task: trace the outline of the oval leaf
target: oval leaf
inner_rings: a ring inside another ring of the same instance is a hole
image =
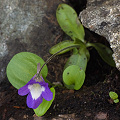
[[[84,29],[78,18],[77,14],[73,8],[66,4],[60,4],[57,9],[56,14],[57,20],[60,26],[64,32],[68,35],[74,40],[77,38],[78,39],[82,41],[83,42],[84,42],[84,38],[85,34]]]
[[[114,100],[118,98],[118,94],[114,92],[110,91],[109,94],[110,98]]]
[[[65,87],[69,86],[72,87],[73,86],[75,90],[79,90],[82,86],[84,82],[85,78],[85,72],[76,65],[72,65],[68,67],[64,70],[63,75],[63,79],[64,83],[68,86]]]
[[[74,54],[71,56],[70,57],[67,61],[65,65],[64,69],[68,67],[68,66],[75,65],[80,66],[78,67],[85,71],[86,70],[87,62],[87,57],[85,53],[83,52],[82,54],[82,50],[80,53],[80,50],[78,54]]]
[[[49,51],[51,54],[54,54],[59,51],[68,47],[73,46],[79,46],[79,44],[74,44],[74,42],[72,41],[66,40],[64,41],[63,41],[59,43],[52,47]],[[62,54],[67,52],[74,48],[75,47],[70,47],[72,48],[69,48],[65,50],[64,50],[61,52],[57,54]]]
[[[89,43],[88,42],[89,46],[93,46],[98,52],[102,59],[108,64],[114,67],[115,67],[115,63],[112,56],[113,53],[111,49],[104,45],[100,43]]]
[[[43,59],[36,55],[32,53],[28,52],[23,52],[16,54],[10,61],[7,67],[7,75],[8,79],[13,86],[18,89],[20,88],[30,81],[30,80],[37,72],[37,65],[39,62],[41,66],[45,63]],[[41,72],[41,73],[44,79],[47,76],[48,70],[46,65],[45,65]]]
[[[55,97],[55,89],[53,87],[51,88],[50,89],[53,94],[53,99],[50,101],[46,101],[43,97],[43,102],[40,104],[38,108],[34,109],[34,111],[37,116],[41,116],[45,114],[50,107]]]
[[[115,99],[114,102],[115,103],[119,103],[119,99]]]

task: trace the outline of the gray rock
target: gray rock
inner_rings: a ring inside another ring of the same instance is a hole
[[[1,14],[0,21],[0,82],[4,80],[6,77],[6,67],[10,59],[17,53],[24,51],[35,53],[41,57],[47,59],[44,57],[48,55],[48,51],[53,44],[55,44],[55,40],[57,41],[59,39],[56,39],[61,33],[61,31],[57,22],[55,15],[57,7],[62,1],[60,0],[50,0],[52,1],[46,0],[0,0],[0,16]]]
[[[86,9],[81,12],[79,16],[83,25],[92,31],[93,31],[98,34],[105,37],[108,40],[113,51],[114,52],[113,57],[116,64],[116,66],[120,71],[120,0],[88,0]]]

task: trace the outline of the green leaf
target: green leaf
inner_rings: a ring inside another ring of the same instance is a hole
[[[80,48],[79,51],[79,53],[78,54],[74,54],[71,56],[70,57],[67,61],[65,65],[64,69],[68,67],[68,66],[75,65],[79,66],[79,68],[80,68],[85,71],[86,71],[87,61],[88,61],[87,58],[86,53],[86,49],[84,49]]]
[[[119,103],[119,99],[115,99],[114,102],[115,103]]]
[[[75,39],[74,44],[79,44],[80,46],[80,51],[82,47],[82,51],[84,51],[84,53],[85,53],[87,57],[87,61],[89,61],[90,57],[90,54],[86,46],[86,44],[81,41],[77,39]]]
[[[73,46],[79,46],[79,44],[74,44],[74,42],[72,41],[66,40],[64,41],[63,41],[59,43],[52,47],[49,51],[51,54],[54,54],[59,51],[68,47]],[[72,47],[70,48],[69,48],[65,50],[64,50],[61,52],[57,54],[62,54],[67,52],[76,47]]]
[[[55,97],[55,89],[53,87],[51,88],[50,89],[53,94],[53,99],[50,101],[46,101],[43,97],[43,102],[37,107],[39,108],[34,109],[34,111],[37,116],[41,116],[45,114],[50,107]]]
[[[78,49],[76,48],[73,49],[73,54],[78,54]]]
[[[87,62],[88,62],[90,58],[90,54],[88,50],[86,49],[85,48],[85,53],[87,58]]]
[[[8,79],[13,86],[18,89],[20,88],[30,81],[30,80],[37,72],[37,65],[39,62],[41,66],[45,63],[43,59],[36,55],[32,53],[28,52],[23,52],[16,54],[10,61],[7,67],[7,75]],[[41,73],[44,79],[47,76],[48,70],[46,65],[45,65],[41,72]]]
[[[85,71],[86,70],[87,62],[87,58],[85,54],[81,55],[79,54],[75,54],[71,56],[67,61],[65,65],[64,69],[68,67],[68,66],[75,65],[79,66],[79,68],[83,69]]]
[[[65,87],[70,86],[72,89],[72,85],[75,90],[79,90],[82,86],[84,82],[85,78],[85,72],[76,65],[72,65],[68,67],[64,70],[63,75],[63,79],[64,83],[68,86]]]
[[[110,91],[109,94],[110,98],[114,100],[118,98],[118,94],[114,92]]]
[[[87,43],[88,47],[92,46],[96,49],[103,60],[108,64],[114,67],[115,67],[115,63],[112,56],[113,53],[111,49],[108,47],[100,43]]]
[[[78,39],[82,41],[83,42],[84,42],[84,38],[85,34],[84,29],[81,23],[80,22],[78,17],[77,14],[73,8],[66,4],[60,4],[57,9],[56,14],[57,20],[60,26],[64,32],[68,35],[74,40],[77,38]]]

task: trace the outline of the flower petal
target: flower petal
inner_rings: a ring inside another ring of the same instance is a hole
[[[47,86],[48,88],[48,83],[45,82],[43,78],[42,80],[44,81],[40,81],[39,84],[42,86],[46,87]]]
[[[26,95],[31,91],[28,89],[28,85],[26,83],[26,85],[22,87],[18,90],[18,94],[22,96]]]
[[[41,85],[37,83],[38,84],[28,85],[28,89],[29,89],[32,96],[32,98],[36,100],[37,98],[41,96],[43,90],[44,92],[45,88],[42,86],[41,88]]]
[[[37,82],[33,79],[37,76],[35,74],[27,84],[28,85],[36,83]]]
[[[22,87],[18,90],[18,94],[22,96],[26,95],[31,91],[28,89],[28,85],[36,83],[36,81],[34,79],[36,75],[34,75],[30,81],[24,86]]]
[[[48,86],[46,88],[45,86],[45,91],[42,92],[42,96],[45,100],[49,101],[53,99],[53,94],[50,90]]]
[[[43,100],[42,96],[41,96],[35,100],[34,98],[33,100],[31,93],[29,93],[27,97],[27,106],[30,108],[36,109],[42,102]]]

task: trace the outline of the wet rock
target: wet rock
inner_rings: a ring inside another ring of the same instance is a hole
[[[108,40],[113,51],[114,52],[113,57],[116,64],[116,66],[120,71],[120,1],[118,0],[88,0],[86,9],[81,12],[79,17],[80,17],[82,24],[86,27],[92,31],[93,31],[98,34],[105,37]]]
[[[40,56],[44,58],[45,58],[45,56],[48,52],[49,48],[54,44],[55,44],[55,39],[56,41],[58,40],[58,36],[61,35],[61,31],[56,19],[55,15],[58,4],[59,4],[64,1],[58,0],[50,0],[52,1],[46,0],[10,0],[4,1],[6,0],[0,0],[0,11],[1,15],[0,20],[0,82],[4,80],[6,77],[6,67],[10,59],[17,53],[24,51],[35,53]],[[64,0],[65,3],[68,0]]]

